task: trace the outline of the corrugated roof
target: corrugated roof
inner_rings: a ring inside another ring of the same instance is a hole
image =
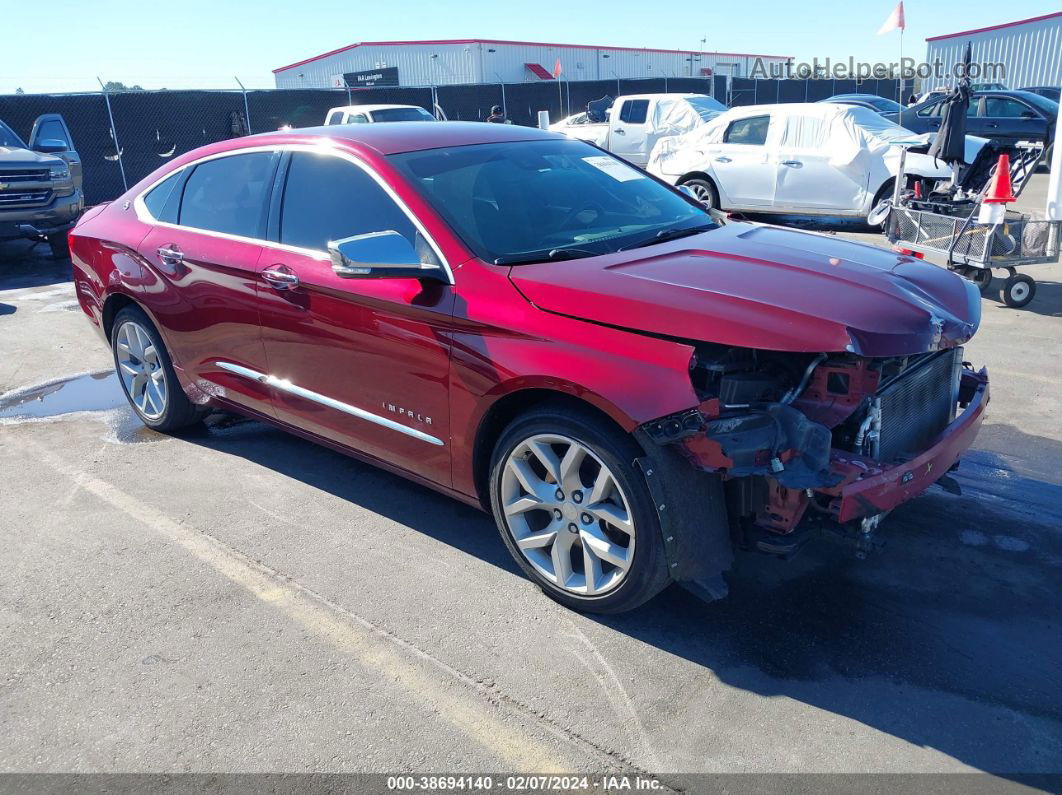
[[[591,49],[617,51],[653,52],[660,53],[723,56],[777,58],[791,60],[794,56],[787,56],[747,53],[693,51],[652,48],[643,48],[555,43],[488,39],[456,39],[450,40],[371,41],[351,44],[271,70],[274,74],[352,49],[365,46],[404,46],[470,44],[491,44],[525,46],[560,47],[576,49]]]
[[[1047,14],[1031,18],[984,27],[931,37],[927,37],[926,41],[933,41],[956,37],[976,34],[984,32],[1016,26],[1062,16],[1062,11]]]

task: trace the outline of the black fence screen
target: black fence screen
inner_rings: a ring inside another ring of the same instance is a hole
[[[43,113],[61,113],[66,120],[83,163],[86,200],[89,205],[114,198],[173,157],[208,143],[253,133],[277,130],[284,126],[305,127],[322,124],[329,108],[351,104],[411,104],[444,114],[449,120],[485,120],[493,105],[502,105],[512,123],[535,126],[539,110],[549,111],[551,121],[585,110],[587,102],[606,96],[640,93],[680,92],[710,94],[728,106],[813,101],[842,93],[867,93],[898,99],[897,81],[761,80],[719,77],[713,78],[673,77],[638,80],[546,81],[535,83],[461,85],[436,87],[382,87],[366,89],[211,91],[146,91],[81,94],[0,96],[0,118],[26,140],[36,118]]]

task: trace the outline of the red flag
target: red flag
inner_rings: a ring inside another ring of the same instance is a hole
[[[561,62],[558,57],[555,62],[552,74],[555,79],[559,79],[562,73],[562,67]]]
[[[878,36],[897,29],[903,31],[905,28],[905,20],[904,9],[902,0],[899,2],[877,33]]]

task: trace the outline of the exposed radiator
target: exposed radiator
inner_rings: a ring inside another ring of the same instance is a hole
[[[925,450],[931,440],[951,422],[955,415],[963,351],[961,347],[940,352],[917,363],[881,389],[877,394],[871,410],[878,412],[879,421],[875,423],[876,434],[871,434],[871,454],[874,459],[887,463],[900,459],[909,458]]]

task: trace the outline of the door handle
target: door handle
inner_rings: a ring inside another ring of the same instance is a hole
[[[989,128],[998,128],[998,123],[991,122],[987,122],[985,126]]]
[[[802,162],[797,160],[787,160],[780,163],[783,165],[793,167],[802,167]]]
[[[276,289],[281,290],[291,289],[297,287],[300,283],[297,274],[292,271],[287,265],[277,264],[269,267],[261,272],[261,277],[268,283]]]
[[[715,161],[718,162],[723,163],[727,163],[731,162],[731,159],[727,157],[723,156],[715,157]]]
[[[168,244],[158,248],[156,252],[163,264],[174,266],[183,262],[184,254],[176,244]]]
[[[615,132],[618,135],[625,135],[625,130],[621,129],[616,129]]]

